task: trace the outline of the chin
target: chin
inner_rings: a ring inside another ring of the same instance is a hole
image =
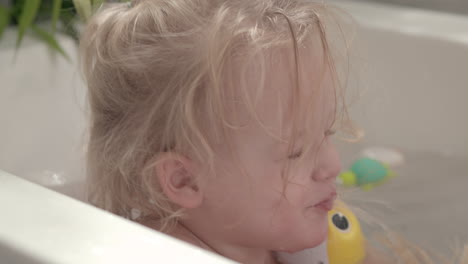
[[[316,233],[313,238],[314,239],[309,239],[305,245],[300,249],[298,250],[303,250],[305,249],[312,248],[316,247],[321,244],[327,239],[328,235],[328,233],[326,229],[324,232]]]
[[[288,253],[294,253],[307,249],[316,247],[323,243],[327,238],[328,236],[328,228],[324,228],[326,229],[314,230],[314,232],[305,232],[301,234],[301,237],[297,237],[295,240],[291,239],[289,243],[287,243],[286,247],[283,247],[280,251]]]

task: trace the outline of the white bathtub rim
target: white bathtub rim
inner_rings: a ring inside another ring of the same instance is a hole
[[[32,259],[40,263],[86,263],[90,264],[99,263],[153,263],[157,262],[168,263],[235,263],[226,259],[163,234],[137,224],[50,190],[7,173],[0,170],[0,206],[2,213],[0,220],[0,251],[7,249],[16,249],[11,255],[16,255],[26,259]]]

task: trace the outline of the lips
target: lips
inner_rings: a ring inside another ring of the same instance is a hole
[[[332,210],[333,206],[337,196],[337,193],[334,191],[323,200],[313,206],[313,207],[324,211],[328,211]]]

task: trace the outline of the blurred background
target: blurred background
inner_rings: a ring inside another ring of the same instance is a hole
[[[348,0],[351,1],[357,1],[379,3],[386,4],[399,5],[418,8],[434,10],[435,11],[449,12],[463,14],[468,14],[468,1],[462,0]]]

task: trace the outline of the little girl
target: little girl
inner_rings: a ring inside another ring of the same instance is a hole
[[[91,122],[88,150],[88,171],[91,202],[104,209],[226,257],[242,263],[279,263],[274,252],[294,252],[320,245],[327,237],[327,215],[336,197],[335,179],[341,169],[338,155],[330,137],[338,130],[353,134],[354,130],[346,114],[340,73],[347,71],[339,67],[347,63],[338,56],[343,39],[330,37],[341,28],[327,5],[303,0],[135,0],[129,3],[117,3],[102,7],[89,23],[81,41],[83,71],[87,80]]]

